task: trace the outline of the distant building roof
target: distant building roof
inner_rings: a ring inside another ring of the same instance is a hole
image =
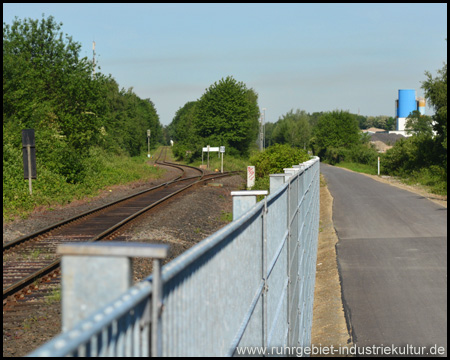
[[[399,134],[387,133],[372,133],[374,134],[370,134],[371,140],[372,141],[380,141],[388,145],[394,145],[398,140],[403,139],[406,137],[404,136]]]
[[[385,133],[388,131],[384,129],[382,129],[371,127],[372,128],[362,130],[362,132],[375,133]]]

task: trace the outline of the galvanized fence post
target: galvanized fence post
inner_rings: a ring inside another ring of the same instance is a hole
[[[149,257],[154,258],[154,288],[152,304],[152,330],[151,353],[156,356],[161,354],[160,335],[161,328],[160,319],[160,313],[162,302],[162,290],[160,260],[167,256],[169,245],[155,244],[115,242],[74,243],[59,245],[56,252],[62,255],[62,320],[63,332],[71,329],[80,321],[88,317],[102,307],[128,290],[132,284],[131,257]],[[132,344],[127,343],[132,339],[125,339],[121,335],[117,341],[125,342],[124,347],[129,354]]]
[[[292,181],[299,169],[295,168],[283,168],[286,175],[286,180],[285,180],[288,184],[287,218],[286,220],[288,232],[287,245],[287,275],[288,279],[287,294],[288,294],[287,301],[287,319],[288,337],[287,346],[293,346],[293,335],[294,335],[292,326],[294,325],[292,322],[292,310],[291,308],[292,304],[295,300],[295,292],[294,294],[295,286],[294,280],[291,275],[292,271],[292,258],[295,253],[295,248],[292,247],[292,228],[291,224],[292,208],[291,204],[293,200],[292,197]]]
[[[163,300],[163,285],[161,277],[161,259],[156,257],[153,261],[153,280],[154,286],[152,296],[152,325],[151,348],[151,353],[152,357],[158,357],[162,356],[162,332],[161,315]]]
[[[270,194],[274,194],[287,180],[290,177],[286,175],[288,174],[271,174],[269,175],[270,187]]]
[[[261,278],[264,282],[264,286],[262,294],[263,300],[263,307],[261,323],[263,334],[262,338],[263,342],[262,346],[267,346],[267,281],[266,277],[267,271],[267,223],[266,225],[267,217],[266,215],[267,211],[267,206],[266,197],[268,194],[267,190],[251,190],[249,191],[235,191],[231,192],[233,199],[233,221],[237,219],[244,214],[248,212],[250,208],[256,204],[257,200],[257,196],[265,196],[265,204],[262,216],[263,217],[262,222],[263,226],[261,243],[263,259],[262,258]]]
[[[249,191],[231,191],[231,195],[233,198],[233,221],[237,219],[244,214],[253,206],[256,204],[258,195],[268,196],[268,190],[251,190]]]

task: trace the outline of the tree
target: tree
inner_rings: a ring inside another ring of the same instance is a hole
[[[80,59],[79,54],[81,47],[79,43],[73,41],[71,37],[60,32],[62,23],[57,24],[52,16],[50,17],[39,20],[26,19],[22,21],[16,18],[11,26],[4,23],[3,32],[3,107],[6,120],[20,122],[24,127],[35,128],[41,127],[52,128],[66,138],[70,146],[81,151],[85,150],[87,145],[98,142],[103,119],[99,114],[105,109],[104,90],[100,83],[94,80],[91,75],[92,64],[86,58]]]
[[[172,140],[186,144],[191,143],[195,135],[194,130],[194,122],[196,106],[197,102],[192,100],[191,102],[187,102],[184,106],[178,109],[170,125],[168,125],[168,132]]]
[[[314,128],[317,124],[320,118],[323,114],[323,112],[313,112],[312,114],[308,114],[309,116],[309,122],[311,126],[311,128]]]
[[[272,136],[275,143],[284,144],[286,143],[292,146],[304,148],[308,147],[311,133],[311,127],[309,123],[309,116],[305,111],[297,109],[295,114],[292,109],[280,118],[275,125]]]
[[[196,113],[194,120],[195,131],[197,135],[203,138],[212,145],[226,145],[235,149],[241,154],[248,154],[250,144],[256,139],[259,124],[258,120],[259,116],[259,110],[257,102],[257,95],[253,89],[248,89],[244,83],[238,82],[232,77],[229,76],[210,86],[207,90],[197,102]]]
[[[11,25],[3,24],[3,118],[5,123],[11,123],[5,128],[14,131],[14,141],[20,141],[20,132],[16,129],[31,128],[36,129],[36,140],[37,158],[53,170],[66,177],[68,182],[77,182],[82,176],[82,159],[87,156],[90,146],[98,144],[101,140],[100,130],[105,120],[103,116],[106,108],[105,93],[101,81],[92,78],[92,65],[86,58],[80,59],[78,55],[82,46],[60,31],[62,23],[57,24],[51,15],[46,19],[36,20],[30,19],[20,20],[16,18]]]
[[[146,129],[152,129],[152,139],[162,140],[162,130],[156,110],[150,99],[143,100],[131,91],[119,91],[118,85],[113,79],[98,72],[93,76],[92,62],[79,56],[81,45],[61,31],[62,23],[57,23],[52,16],[47,17],[40,20],[27,19],[21,20],[16,18],[11,25],[3,24],[3,130],[10,133],[5,138],[14,146],[20,149],[21,129],[32,128],[36,130],[36,146],[38,167],[44,164],[47,169],[65,177],[68,182],[80,182],[83,177],[83,170],[91,148],[101,146],[109,151],[120,152],[126,151],[129,155],[137,155],[147,144]]]
[[[331,148],[348,147],[352,145],[360,143],[360,131],[358,126],[358,122],[348,111],[336,111],[325,113],[319,120],[316,127],[314,128],[313,133],[315,140],[315,146],[317,147],[318,153],[323,155],[327,148]]]
[[[270,147],[271,145],[275,143],[273,139],[273,132],[276,126],[275,124],[270,122],[266,122],[264,126],[264,132],[265,140],[264,142],[266,147]]]
[[[395,130],[396,124],[396,119],[392,117],[389,117],[389,119],[387,119],[386,124],[386,130],[391,131],[391,130]]]
[[[405,128],[409,134],[413,133],[419,136],[423,136],[432,137],[432,131],[433,127],[432,122],[432,118],[426,115],[422,115],[419,111],[415,110],[410,114],[406,120]]]
[[[171,123],[167,127],[166,131],[168,136],[167,141],[173,140],[175,143],[172,150],[175,156],[178,158],[186,160],[193,160],[196,156],[201,156],[203,144],[203,142],[199,136],[195,132],[194,124],[196,115],[197,101],[186,102],[184,106],[178,109]]]
[[[424,72],[428,79],[421,84],[425,92],[425,96],[431,106],[433,106],[435,113],[432,117],[434,121],[433,129],[436,131],[436,151],[441,160],[442,166],[447,173],[447,65],[445,62],[443,68],[437,71],[438,75],[434,78],[428,71]]]

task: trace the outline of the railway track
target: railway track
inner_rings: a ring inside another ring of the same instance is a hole
[[[165,161],[165,155],[166,147],[156,162],[160,165],[174,167],[182,172],[179,176],[163,184],[145,190],[133,195],[78,215],[3,245],[3,299],[4,309],[7,304],[32,292],[38,291],[38,282],[57,278],[59,274],[60,259],[56,252],[56,247],[60,244],[70,242],[91,242],[111,239],[118,235],[123,228],[152,208],[194,185],[207,180],[223,176],[228,176],[235,173],[213,174],[206,174],[200,169],[184,165],[175,164]]]

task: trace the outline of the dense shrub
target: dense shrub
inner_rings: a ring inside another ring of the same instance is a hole
[[[333,165],[344,161],[349,162],[353,162],[363,164],[374,164],[377,160],[378,152],[371,146],[367,144],[358,144],[348,147],[337,147],[339,148],[331,147],[327,148],[323,156],[323,160],[327,161]]]
[[[307,151],[302,149],[294,148],[286,144],[282,145],[280,144],[276,144],[250,158],[250,163],[255,166],[256,178],[256,183],[255,188],[262,189],[269,189],[269,181],[268,174],[283,173],[283,169],[292,167],[292,165],[298,164],[306,161],[310,159],[310,155],[308,155]]]
[[[138,157],[131,158],[125,155],[113,155],[102,148],[96,147],[89,149],[88,157],[79,160],[80,166],[83,170],[83,182],[69,182],[66,177],[52,170],[38,156],[36,160],[37,170],[37,178],[32,183],[32,195],[29,194],[28,181],[24,179],[22,163],[22,152],[21,147],[14,146],[9,142],[3,145],[3,212],[4,220],[10,220],[17,216],[25,216],[37,206],[46,205],[66,204],[76,199],[97,194],[98,190],[108,186],[142,179],[155,178],[160,172],[157,167],[148,166],[146,153]]]
[[[432,191],[442,194],[446,194],[447,182],[447,175],[446,166],[443,166],[438,152],[436,149],[436,141],[430,136],[419,136],[415,135],[409,138],[397,141],[394,146],[382,155],[382,165],[383,172],[390,175],[399,176],[409,181],[422,184],[430,187]]]
[[[439,165],[440,159],[435,154],[434,149],[435,143],[431,137],[432,136],[413,136],[406,139],[402,139],[396,142],[394,146],[383,155],[383,160],[384,168],[390,173],[394,175],[406,171],[412,171],[433,165]]]

